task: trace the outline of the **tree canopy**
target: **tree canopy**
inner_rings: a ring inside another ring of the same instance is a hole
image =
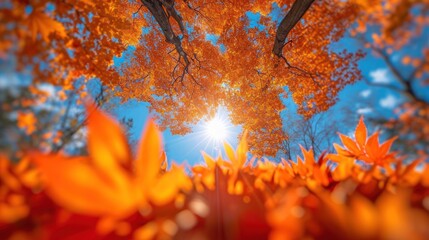
[[[367,25],[383,23],[380,37],[392,42],[396,34],[404,34],[403,25],[413,22],[410,16],[412,7],[418,4],[427,4],[427,1],[389,1],[389,6],[382,1],[294,1],[290,0],[260,1],[209,1],[205,0],[115,1],[40,1],[7,1],[0,11],[2,21],[0,47],[0,53],[16,56],[16,64],[19,70],[31,71],[34,82],[45,82],[72,89],[75,80],[96,78],[125,100],[132,98],[150,103],[150,109],[155,113],[162,128],[169,127],[174,134],[184,134],[190,131],[190,127],[204,117],[212,115],[220,105],[230,110],[232,122],[241,125],[249,131],[249,144],[253,152],[262,155],[274,155],[281,146],[284,137],[280,113],[285,109],[283,98],[291,98],[298,106],[298,113],[308,118],[319,112],[325,111],[335,103],[340,90],[362,78],[356,62],[363,56],[363,52],[333,49],[331,45],[341,39],[350,28],[362,33]],[[416,23],[428,20],[420,19]]]

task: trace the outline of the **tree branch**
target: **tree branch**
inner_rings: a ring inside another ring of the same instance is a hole
[[[283,48],[285,45],[284,43],[289,33],[307,11],[315,0],[296,0],[293,4],[290,10],[282,20],[277,30],[277,31],[274,43],[273,52],[276,56],[281,57]]]
[[[72,139],[73,136],[81,129],[86,125],[92,113],[93,112],[89,112],[85,118],[76,126],[73,128],[71,127],[65,130],[63,135],[59,144],[57,144],[53,145],[51,152],[53,153],[57,153],[61,151]],[[94,110],[99,108],[104,102],[105,101],[104,96],[104,90],[102,85],[101,84],[99,94],[96,96],[94,100],[96,104],[96,108]],[[67,109],[66,115],[65,115],[62,123],[61,124],[61,129],[65,129],[65,123],[68,117],[69,113],[69,109],[72,101],[70,99]]]
[[[144,5],[142,4],[141,4],[137,11],[132,14],[135,15],[138,13],[139,13],[139,12]]]
[[[289,33],[295,26],[307,11],[315,0],[296,0],[289,11],[286,15],[282,20],[277,29],[276,35],[273,48],[273,53],[280,58],[284,60],[288,68],[296,70],[304,76],[311,78],[316,85],[321,86],[316,80],[313,74],[301,68],[291,65],[288,60],[284,57],[282,52],[284,47],[288,44],[293,42],[290,40],[285,43],[287,37]]]
[[[181,38],[175,34],[170,23],[169,19],[170,15],[177,23],[183,35],[185,35],[185,28],[181,17],[174,7],[174,0],[161,0],[157,1],[147,0],[141,0],[141,2],[151,13],[160,27],[165,37],[167,42],[173,44],[175,48],[179,55],[179,60],[183,58],[184,64],[183,62],[184,67],[180,79],[182,82],[184,77],[188,72],[188,70],[190,63],[190,61],[187,54],[184,50],[182,46]],[[173,80],[176,81],[177,79]]]
[[[397,67],[393,63],[388,54],[382,49],[371,46],[374,51],[379,54],[390,70],[401,85],[404,89],[401,89],[389,84],[382,84],[370,83],[370,85],[384,87],[397,91],[405,95],[415,102],[423,104],[429,104],[426,100],[418,96],[412,84],[415,79],[417,73],[424,67],[425,61],[414,70],[409,77],[403,76]],[[370,82],[366,80],[367,83]]]

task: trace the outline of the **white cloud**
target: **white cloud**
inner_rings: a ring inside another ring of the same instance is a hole
[[[371,90],[368,89],[363,91],[360,93],[361,96],[365,98],[369,97],[370,93],[371,95]]]
[[[357,113],[360,115],[364,115],[372,112],[373,111],[372,108],[367,107],[363,108],[357,109]]]
[[[398,98],[394,97],[395,96],[388,94],[390,95],[388,95],[384,98],[380,100],[380,105],[385,108],[393,108],[398,104],[399,100]]]
[[[55,87],[51,84],[44,83],[42,84],[38,84],[37,87],[39,90],[46,92],[49,96],[53,96],[56,92],[56,91]]]
[[[388,76],[388,69],[382,68],[381,68],[370,72],[369,74],[372,79],[372,82],[377,83],[389,83],[390,81],[389,77]]]

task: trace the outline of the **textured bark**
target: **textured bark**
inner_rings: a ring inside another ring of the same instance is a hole
[[[184,25],[181,16],[174,7],[174,0],[160,0],[156,1],[150,0],[141,0],[142,5],[148,9],[159,25],[166,39],[166,41],[174,45],[181,58],[183,59],[185,68],[181,77],[183,81],[183,74],[185,74],[190,63],[187,53],[182,48],[181,40],[174,32],[170,24],[169,19],[171,17],[177,22],[183,34],[185,33]],[[273,53],[282,58],[282,51],[286,39],[289,33],[304,15],[315,0],[296,0],[287,14],[282,20],[278,28],[274,42]]]
[[[276,37],[274,42],[273,53],[281,58],[282,55],[282,50],[284,46],[285,41],[289,33],[307,11],[315,0],[296,0],[289,11],[286,15],[282,20],[277,30]]]
[[[179,14],[174,7],[174,0],[141,0],[142,5],[144,5],[151,13],[159,25],[165,37],[167,42],[175,45],[175,49],[179,54],[180,58],[183,58],[184,63],[184,67],[183,72],[181,76],[181,80],[183,80],[184,74],[187,73],[188,67],[190,63],[187,53],[183,50],[181,39],[174,32],[171,26],[169,21],[169,17],[172,17],[178,24],[183,35],[185,34],[185,30],[182,18]]]

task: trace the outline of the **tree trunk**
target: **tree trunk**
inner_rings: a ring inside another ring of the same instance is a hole
[[[284,46],[284,43],[289,33],[298,22],[303,16],[310,7],[315,0],[296,0],[289,11],[286,15],[282,20],[277,30],[276,37],[274,42],[273,53],[281,58],[282,55],[282,50]]]

